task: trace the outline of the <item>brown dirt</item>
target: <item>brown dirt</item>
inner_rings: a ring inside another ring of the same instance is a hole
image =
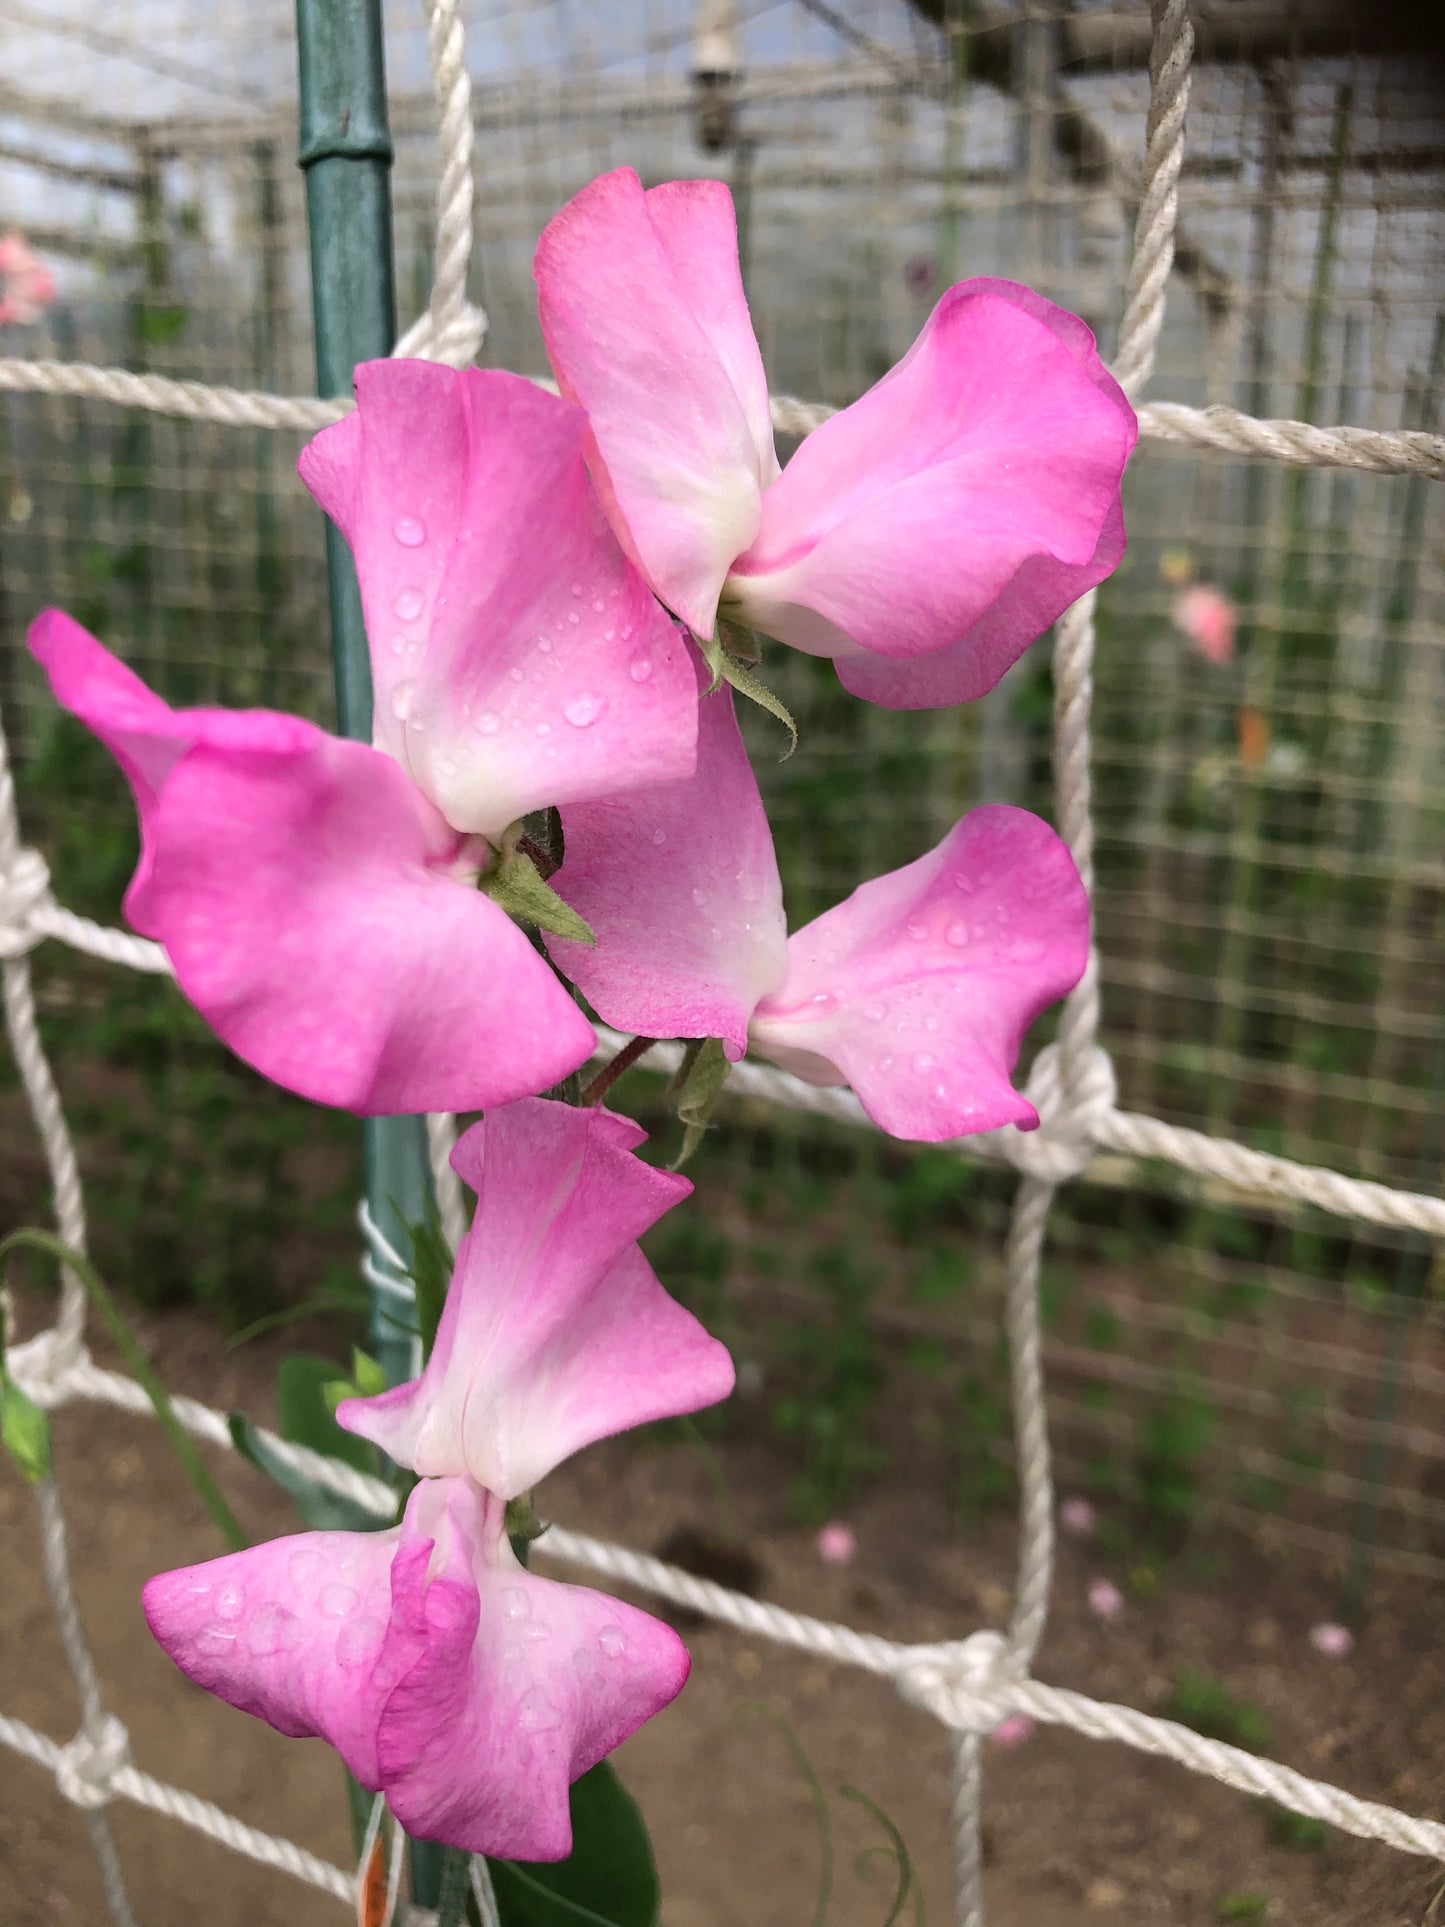
[[[938,1728],[876,1681],[710,1626],[689,1633],[695,1672],[680,1702],[622,1748],[617,1763],[651,1823],[664,1883],[664,1927],[802,1927],[814,1918],[819,1857],[810,1797],[777,1730],[745,1708],[761,1701],[786,1716],[832,1796],[835,1868],[830,1927],[883,1927],[891,1890],[881,1858],[858,1870],[857,1855],[881,1839],[876,1823],[835,1789],[853,1783],[895,1819],[907,1839],[934,1924],[947,1920],[947,1749]],[[1425,1863],[1337,1835],[1309,1853],[1276,1844],[1250,1801],[1174,1767],[1043,1730],[1018,1749],[986,1748],[990,1918],[995,1927],[1206,1927],[1226,1895],[1267,1896],[1269,1920],[1293,1927],[1434,1927],[1442,1874]],[[1041,1675],[1099,1695],[1157,1708],[1181,1667],[1211,1672],[1268,1715],[1277,1757],[1373,1797],[1429,1814],[1445,1797],[1445,1671],[1433,1599],[1405,1580],[1380,1581],[1354,1660],[1333,1664],[1312,1652],[1305,1634],[1336,1596],[1328,1576],[1239,1547],[1209,1588],[1175,1580],[1107,1626],[1087,1614],[1088,1552],[1066,1545]],[[337,1767],[321,1743],[287,1741],[189,1687],[151,1645],[137,1604],[140,1584],[153,1571],[214,1553],[214,1535],[154,1423],[89,1406],[58,1415],[55,1438],[83,1612],[113,1704],[130,1728],[137,1765],[339,1861],[348,1844]],[[848,1569],[827,1568],[782,1511],[783,1471],[765,1444],[745,1438],[721,1448],[738,1536],[762,1563],[766,1595],[803,1609],[909,1638],[942,1638],[997,1619],[1005,1606],[1011,1531],[1002,1519],[961,1536],[938,1499],[891,1476],[851,1511],[860,1553]],[[145,1927],[319,1926],[342,1918],[334,1903],[161,1819],[119,1805],[112,1810],[138,1917]],[[81,1820],[38,1768],[7,1754],[0,1775],[0,1921],[11,1927],[100,1922],[103,1910]],[[548,1484],[544,1513],[651,1548],[680,1526],[715,1528],[714,1489],[697,1453],[630,1442],[592,1450]],[[73,1729],[76,1709],[39,1578],[29,1494],[9,1468],[1,1472],[0,1708],[63,1740]],[[201,1317],[176,1313],[142,1327],[169,1385],[265,1418],[280,1339],[227,1356]],[[293,1528],[287,1504],[247,1467],[227,1462],[222,1480],[246,1527],[258,1535]]]

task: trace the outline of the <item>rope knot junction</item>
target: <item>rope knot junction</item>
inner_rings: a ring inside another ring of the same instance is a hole
[[[49,1328],[38,1333],[22,1343],[7,1347],[6,1364],[8,1372],[22,1392],[43,1410],[52,1410],[65,1403],[72,1395],[72,1375],[89,1361],[84,1345],[67,1339],[58,1328]]]
[[[1117,1106],[1117,1085],[1111,1060],[1101,1045],[1093,1045],[1065,1082],[1059,1045],[1051,1043],[1040,1052],[1031,1069],[1025,1093],[1039,1114],[1040,1124],[1034,1132],[1008,1131],[1004,1147],[1011,1162],[1026,1175],[1055,1186],[1080,1175],[1088,1165],[1099,1142],[1103,1124]]]
[[[107,1713],[100,1719],[98,1731],[93,1735],[83,1730],[62,1749],[56,1765],[56,1780],[60,1793],[76,1806],[92,1810],[108,1804],[115,1795],[115,1778],[130,1762],[128,1733],[118,1716]]]
[[[46,933],[36,925],[35,912],[50,900],[50,878],[47,866],[38,851],[22,847],[8,865],[0,870],[0,960],[14,960],[25,955],[41,941]]]
[[[961,1642],[917,1648],[899,1664],[894,1676],[901,1696],[908,1702],[931,1712],[947,1726],[964,1733],[988,1733],[1004,1719],[1010,1710],[1010,1689],[1016,1681],[1006,1638],[995,1630],[980,1630]]]

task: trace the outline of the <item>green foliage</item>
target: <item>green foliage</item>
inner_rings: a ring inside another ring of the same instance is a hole
[[[1268,1911],[1268,1896],[1254,1892],[1235,1892],[1222,1895],[1216,1900],[1214,1911],[1216,1920],[1222,1923],[1246,1923],[1246,1927],[1265,1921]]]
[[[818,1522],[832,1515],[867,1473],[881,1469],[887,1456],[869,1426],[886,1377],[869,1314],[872,1292],[871,1273],[866,1254],[830,1244],[813,1253],[809,1261],[810,1280],[818,1292],[817,1312],[805,1321],[792,1322],[780,1332],[780,1345],[791,1366],[788,1390],[772,1404],[772,1421],[777,1432],[799,1445],[803,1465],[790,1491],[794,1506],[802,1519]]]
[[[1258,1803],[1269,1836],[1274,1843],[1294,1851],[1307,1852],[1320,1851],[1327,1843],[1329,1830],[1325,1823],[1315,1817],[1300,1814],[1273,1801],[1267,1800]]]
[[[49,1423],[45,1413],[0,1368],[0,1443],[23,1477],[32,1484],[48,1477],[51,1467],[51,1441]]]
[[[1252,1753],[1265,1753],[1271,1746],[1271,1728],[1262,1710],[1230,1692],[1223,1682],[1208,1674],[1186,1669],[1178,1675],[1163,1709],[1164,1715],[1208,1738],[1219,1740]]]
[[[604,1761],[582,1776],[571,1788],[572,1854],[556,1863],[525,1863],[494,1860],[489,1863],[503,1927],[574,1927],[579,1920],[603,1921],[613,1927],[656,1927],[660,1898],[655,1862],[641,1813],[611,1766]]]

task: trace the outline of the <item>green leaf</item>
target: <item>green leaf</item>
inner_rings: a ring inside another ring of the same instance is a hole
[[[683,1146],[672,1168],[678,1171],[691,1158],[705,1134],[713,1109],[732,1069],[719,1039],[690,1040],[672,1088],[676,1096],[676,1113],[684,1127]]]
[[[428,1218],[408,1226],[410,1241],[410,1273],[416,1292],[416,1314],[424,1359],[430,1356],[454,1266],[454,1257],[448,1245],[433,1202]]]
[[[376,1530],[386,1527],[388,1520],[301,1472],[284,1460],[247,1417],[234,1411],[228,1415],[228,1425],[236,1450],[289,1494],[305,1526],[315,1530]]]
[[[378,1470],[374,1446],[339,1427],[328,1399],[328,1388],[338,1382],[338,1369],[335,1361],[298,1352],[283,1359],[277,1373],[278,1430],[283,1438],[344,1462],[358,1470],[374,1474]]]
[[[509,915],[533,925],[541,930],[570,940],[593,944],[596,938],[589,925],[544,880],[530,857],[521,850],[504,845],[489,870],[480,877],[478,887]]]
[[[656,1927],[661,1899],[651,1846],[639,1809],[605,1760],[582,1776],[570,1789],[574,1849],[568,1859],[555,1863],[516,1863],[494,1859],[490,1864],[502,1927],[578,1927],[578,1922],[606,1922],[612,1927]]]
[[[379,1395],[387,1389],[387,1380],[381,1365],[360,1347],[353,1346],[352,1359],[352,1377],[360,1396],[369,1397]]]
[[[21,1473],[30,1483],[36,1483],[48,1476],[51,1468],[51,1449],[50,1430],[47,1416],[14,1382],[7,1374],[0,1372],[0,1440]]]
[[[713,677],[709,694],[723,681],[757,704],[782,723],[789,732],[790,744],[780,760],[788,760],[797,748],[798,731],[791,714],[779,698],[760,681],[742,661],[725,646],[723,638],[730,633],[728,625],[720,623],[717,636],[711,639],[696,638]]]

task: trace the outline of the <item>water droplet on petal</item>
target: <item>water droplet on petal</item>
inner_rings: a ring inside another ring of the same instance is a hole
[[[568,623],[575,625],[580,624],[580,615],[578,611],[573,610],[568,613]]]
[[[534,1687],[523,1696],[518,1707],[518,1723],[523,1731],[537,1733],[556,1731],[562,1724],[561,1714],[540,1687]]]
[[[253,1617],[247,1629],[246,1645],[253,1656],[266,1657],[297,1643],[299,1619],[287,1609],[274,1602],[266,1602]]]
[[[414,587],[400,590],[393,601],[393,612],[401,621],[413,621],[420,615],[425,603],[424,592]]]
[[[661,846],[666,843],[667,838],[666,831],[660,827],[653,830],[651,834],[651,842],[656,846]]]
[[[553,645],[551,638],[544,636],[538,636],[537,641],[537,647],[542,654],[548,654],[552,651]]]
[[[446,758],[440,762],[440,771],[444,778],[452,778],[457,774],[458,766],[454,759]]]
[[[906,933],[910,940],[921,941],[927,936],[927,926],[925,922],[915,919],[911,919],[905,924]]]
[[[622,625],[620,633],[623,640],[630,638],[633,631],[633,625],[629,623]]]
[[[932,1068],[936,1060],[933,1055],[927,1052],[920,1051],[914,1054],[912,1061],[914,1067],[920,1071],[926,1071]]]
[[[486,737],[496,734],[500,729],[502,720],[499,714],[492,710],[484,710],[477,717],[475,727],[478,732]]]
[[[930,1013],[925,1016],[923,1022],[923,1026],[927,1031],[934,1032],[938,1031],[939,1027],[939,1019],[934,1015]]]
[[[408,652],[408,640],[403,634],[398,634],[392,638],[390,646],[393,655],[401,656]]]
[[[597,1635],[597,1644],[601,1651],[610,1658],[618,1658],[624,1654],[626,1647],[625,1635],[620,1627],[613,1625],[607,1625],[600,1629]]]
[[[530,1616],[531,1606],[526,1593],[521,1587],[509,1587],[501,1595],[502,1610],[506,1618],[511,1621],[523,1620]]]
[[[873,1002],[866,1004],[863,1008],[863,1015],[869,1022],[881,1022],[887,1013],[885,1007],[882,1003]]]
[[[391,695],[390,706],[393,714],[398,721],[405,722],[409,715],[415,686],[412,681],[406,680],[397,684]]]
[[[963,947],[969,943],[971,934],[969,926],[964,920],[956,920],[948,924],[945,934],[948,943],[956,947]]]
[[[692,889],[690,894],[694,905],[700,908],[707,904],[709,900],[709,893],[699,886]]]
[[[514,682],[521,683],[524,679],[524,670],[518,665],[513,665],[508,672],[510,679]]]
[[[302,1591],[309,1591],[325,1570],[325,1561],[319,1553],[308,1549],[302,1549],[292,1554],[288,1562],[288,1573],[293,1583]]]
[[[629,667],[629,674],[634,683],[643,683],[649,679],[653,671],[653,663],[650,655],[642,654],[633,659]]]
[[[222,1656],[230,1653],[234,1650],[238,1637],[237,1628],[218,1625],[203,1627],[196,1638],[196,1646],[201,1652],[215,1656]]]
[[[809,1001],[815,1006],[826,1007],[834,1001],[833,995],[825,990],[813,994]]]
[[[318,1604],[319,1610],[325,1616],[339,1618],[346,1616],[357,1603],[358,1596],[353,1588],[343,1585],[331,1585],[324,1589],[320,1596]]]
[[[339,1632],[336,1647],[337,1664],[344,1670],[354,1670],[374,1659],[380,1646],[385,1630],[381,1622],[374,1617],[363,1616],[348,1621]]]
[[[571,592],[574,597],[580,597],[583,592],[583,585],[579,582],[573,582],[571,585]]]
[[[594,611],[599,613],[603,612],[605,605],[603,599],[599,597],[594,599],[592,603],[592,607]]]
[[[605,712],[608,706],[606,698],[589,691],[584,691],[566,702],[563,713],[568,723],[578,728],[586,728],[596,722]]]
[[[535,724],[535,734],[539,737],[545,737],[551,733],[552,725],[548,722],[542,721]]]
[[[935,1097],[941,1100],[946,1100],[948,1095],[947,1086],[940,1082],[934,1086],[934,1093]]]
[[[425,542],[427,531],[424,523],[419,517],[404,514],[397,517],[393,525],[393,533],[396,540],[405,547],[419,547]]]
[[[245,1609],[245,1593],[243,1587],[235,1582],[230,1582],[221,1589],[216,1598],[215,1609],[217,1617],[224,1621],[235,1621],[241,1617]]]

